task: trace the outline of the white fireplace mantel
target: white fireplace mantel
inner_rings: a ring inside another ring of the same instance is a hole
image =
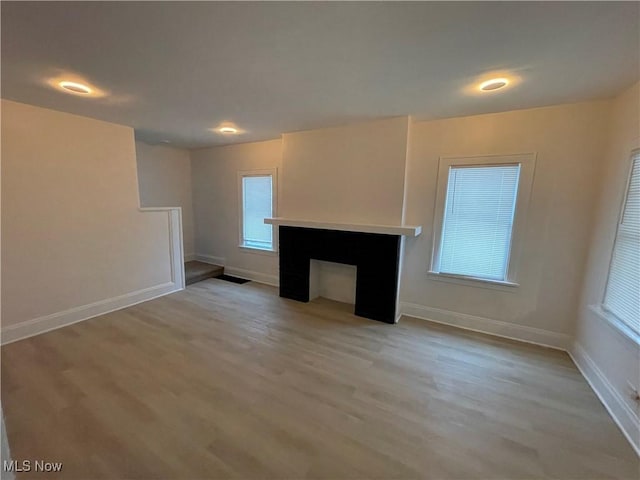
[[[309,228],[332,230],[357,232],[407,236],[408,237],[415,237],[421,234],[422,227],[413,225],[387,225],[342,223],[295,219],[278,217],[272,218],[265,218],[263,223],[278,226],[285,226]]]

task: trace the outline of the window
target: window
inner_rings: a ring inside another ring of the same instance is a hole
[[[640,333],[640,150],[632,152],[631,165],[631,171],[617,229],[603,304],[603,309],[613,315],[636,333]]]
[[[440,272],[497,280],[505,280],[509,255],[520,165],[506,166],[463,166],[450,168],[449,173],[442,234],[440,260]]]
[[[514,244],[522,225],[532,181],[534,159],[533,155],[441,159],[438,181],[437,215],[431,273],[454,278],[510,285],[515,285]]]
[[[264,223],[264,219],[274,217],[275,197],[275,171],[271,170],[262,171],[240,172],[239,176],[240,198],[240,247],[274,251],[274,241],[273,226]]]

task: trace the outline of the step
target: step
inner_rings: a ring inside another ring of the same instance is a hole
[[[185,262],[185,275],[186,285],[190,285],[194,283],[214,277],[217,277],[224,274],[224,267],[217,265],[210,264],[198,261]]]

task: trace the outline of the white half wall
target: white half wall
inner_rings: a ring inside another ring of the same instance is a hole
[[[141,211],[139,205],[134,138],[131,128],[10,101],[2,100],[2,342],[12,341],[183,288],[182,270],[177,269],[175,259],[182,256],[179,210]]]
[[[572,355],[578,365],[640,455],[640,403],[634,401],[631,387],[640,390],[640,345],[619,330],[599,313],[597,307],[603,299],[616,230],[629,172],[631,151],[640,147],[640,82],[615,99],[610,120],[610,138],[605,158],[599,173],[602,183],[595,207],[595,221],[589,236],[591,240],[584,284],[581,297]]]
[[[140,207],[180,207],[182,211],[182,222],[185,259],[193,259],[195,252],[192,190],[191,183],[191,163],[189,151],[161,145],[152,146],[138,141],[136,145],[137,169],[140,200]]]

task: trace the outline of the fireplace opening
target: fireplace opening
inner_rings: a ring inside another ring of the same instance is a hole
[[[355,307],[356,295],[356,289],[357,267],[353,265],[310,259],[309,300],[313,300],[314,298],[321,297],[340,302],[350,304]]]

